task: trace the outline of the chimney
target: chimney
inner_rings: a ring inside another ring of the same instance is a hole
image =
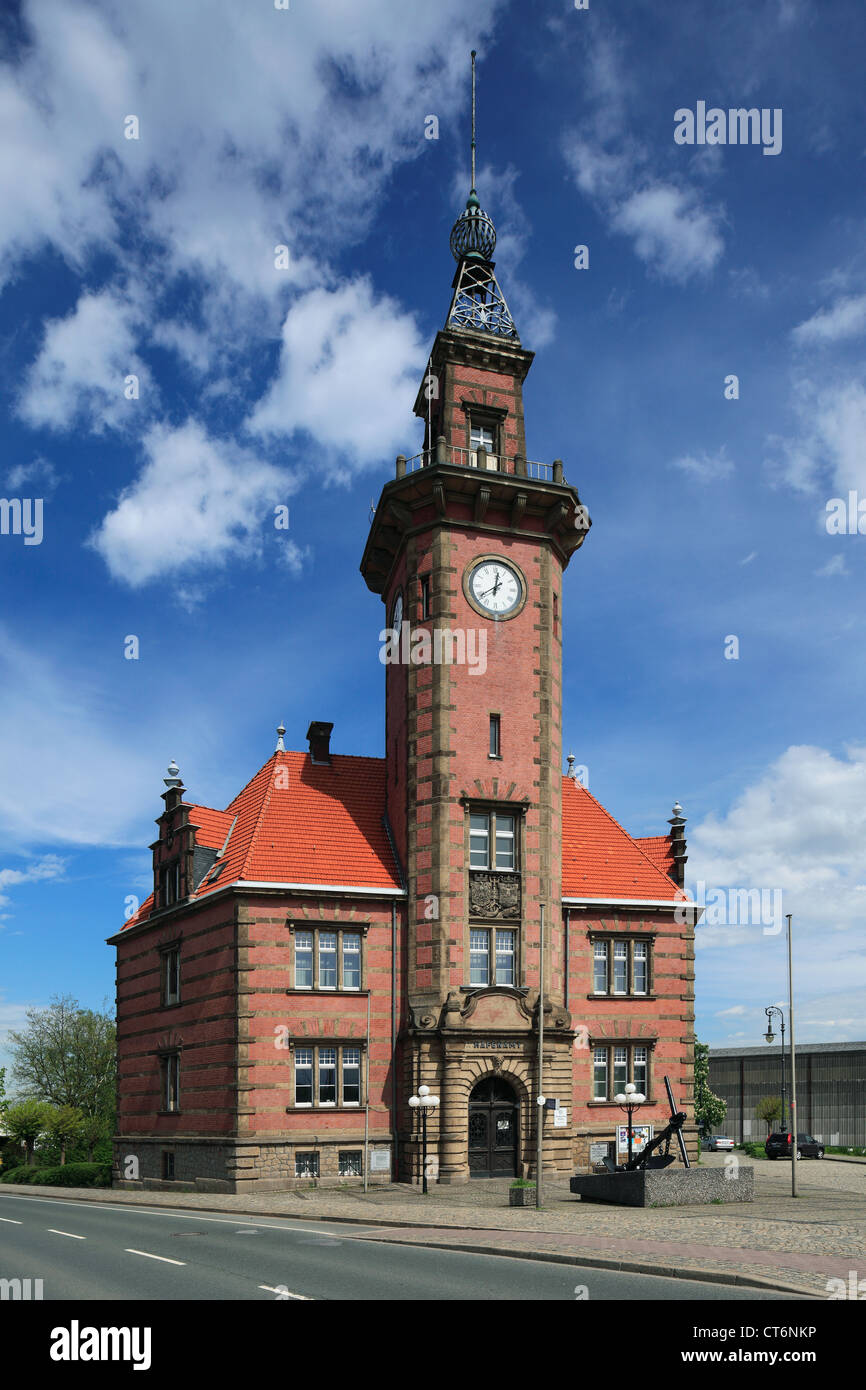
[[[668,835],[673,864],[668,874],[680,889],[684,889],[685,875],[685,866],[688,857],[686,851],[687,847],[684,830],[686,819],[682,814],[682,808],[677,801],[672,810],[672,816],[668,822],[671,828]]]
[[[334,726],[332,722],[312,721],[309,726],[306,736],[309,742],[310,754],[312,763],[316,765],[331,765],[330,742],[330,737]]]

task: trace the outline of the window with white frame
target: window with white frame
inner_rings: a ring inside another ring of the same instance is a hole
[[[628,942],[616,941],[613,945],[613,994],[625,995],[628,991]]]
[[[319,1049],[319,1075],[318,1098],[320,1106],[331,1106],[336,1105],[337,1097],[337,1048],[323,1047]]]
[[[359,1105],[361,1097],[361,1054],[359,1048],[345,1046],[342,1050],[342,1096],[344,1105]]]
[[[361,991],[363,978],[363,932],[330,925],[326,928],[298,929],[293,932],[293,970],[294,988],[300,990]]]
[[[299,1108],[314,1108],[357,1107],[363,1103],[362,1048],[347,1043],[323,1046],[295,1046],[294,1051],[294,1107]]]
[[[180,1003],[180,946],[173,946],[163,950],[161,954],[162,978],[162,1005],[166,1006]]]
[[[638,997],[648,995],[650,988],[650,943],[647,939],[600,937],[596,935],[593,939],[593,979],[592,990],[594,994],[625,997]]]
[[[509,928],[474,928],[470,928],[470,985],[481,987],[496,985],[501,986],[515,986],[516,980],[517,930]]]
[[[594,946],[593,973],[593,989],[595,993],[608,994],[608,960],[609,956],[607,942],[595,941]]]
[[[295,1048],[294,1058],[295,1068],[295,1106],[311,1106],[313,1101],[313,1049],[307,1047]]]
[[[596,1047],[593,1052],[593,1097],[597,1100],[606,1100],[608,1096],[608,1049],[604,1047]]]
[[[632,974],[632,992],[637,995],[648,993],[648,944],[644,941],[634,941],[633,945],[632,958],[633,965]]]
[[[318,972],[318,989],[337,989],[337,936],[336,932],[319,931]]]
[[[342,988],[346,990],[361,990],[361,936],[357,933],[343,932],[342,937]]]
[[[179,1091],[180,1057],[179,1051],[162,1055],[160,1060],[162,1109],[167,1112],[179,1112]]]
[[[622,1093],[628,1083],[633,1083],[637,1091],[648,1097],[651,1079],[650,1074],[650,1046],[645,1044],[614,1042],[594,1042],[592,1050],[593,1067],[592,1096],[595,1102],[613,1102],[615,1095]]]
[[[313,989],[313,933],[308,931],[295,932],[294,945],[295,987],[301,989]]]
[[[516,837],[517,819],[514,813],[492,811],[488,812],[471,812],[470,817],[470,869],[496,869],[502,871],[513,871],[517,864]]]

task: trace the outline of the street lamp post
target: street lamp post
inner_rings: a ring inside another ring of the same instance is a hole
[[[638,1091],[634,1083],[628,1083],[625,1088],[625,1092],[615,1094],[614,1101],[627,1113],[628,1165],[631,1165],[633,1153],[633,1112],[646,1101],[646,1096]]]
[[[409,1106],[414,1110],[419,1110],[421,1115],[422,1131],[422,1191],[425,1196],[428,1192],[427,1153],[427,1120],[428,1112],[435,1110],[440,1104],[440,1097],[431,1095],[429,1086],[421,1085],[418,1090],[418,1094],[409,1098]]]
[[[785,1029],[784,1014],[779,1006],[769,1006],[764,1009],[768,1019],[767,1031],[764,1036],[767,1043],[772,1044],[775,1038],[772,1026],[772,1015],[777,1014],[780,1020],[781,1042],[781,1072],[782,1076],[781,1089],[781,1102],[782,1106],[781,1121],[781,1128],[786,1129],[785,1105],[786,1095]]]

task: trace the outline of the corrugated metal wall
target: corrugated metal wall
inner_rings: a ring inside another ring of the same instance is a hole
[[[866,1146],[866,1051],[810,1052],[797,1046],[797,1096],[799,1116],[798,1130],[812,1133],[824,1143],[844,1146]],[[755,1116],[755,1106],[764,1096],[779,1096],[781,1092],[781,1049],[777,1046],[760,1055],[709,1057],[709,1083],[712,1090],[728,1103],[727,1117],[722,1130],[739,1141],[762,1141],[766,1134],[766,1123]],[[786,1058],[786,1097],[790,1104],[790,1054]]]

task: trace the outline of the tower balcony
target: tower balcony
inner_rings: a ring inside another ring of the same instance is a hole
[[[448,444],[441,435],[433,448],[424,450],[409,458],[402,454],[397,456],[395,477],[399,479],[429,467],[443,464],[464,468],[470,468],[479,472],[496,472],[561,485],[568,485],[564,476],[562,459],[547,463],[527,460],[520,455],[508,457],[491,453],[482,447],[472,449]]]

